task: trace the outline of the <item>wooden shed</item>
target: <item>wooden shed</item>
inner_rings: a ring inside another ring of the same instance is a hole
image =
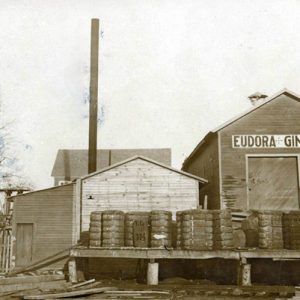
[[[209,183],[200,191],[200,202],[207,195],[209,208],[214,209],[227,207],[240,210],[259,209],[277,209],[290,210],[299,209],[299,192],[300,131],[300,97],[289,90],[284,89],[273,96],[268,98],[261,103],[212,131],[208,133],[183,163],[182,170],[208,179]]]
[[[75,203],[75,192],[76,184],[69,184],[67,185],[26,193],[21,195],[14,196],[9,200],[14,201],[13,224],[13,235],[16,240],[14,250],[16,260],[15,264],[17,268],[23,267],[37,262],[58,253],[62,255],[64,251],[77,242],[76,232]],[[57,266],[61,266],[63,261],[59,261]],[[64,255],[68,254],[67,250]]]
[[[206,180],[173,168],[156,161],[140,156],[136,156],[91,174],[82,177],[74,183],[46,189],[12,197],[10,201],[14,201],[13,234],[16,238],[15,250],[17,267],[28,265],[60,252],[69,247],[76,244],[89,228],[90,216],[91,211],[113,209],[125,211],[149,211],[159,209],[174,211],[195,208],[199,206],[199,187],[206,183]],[[64,265],[62,260],[58,266]]]
[[[199,187],[206,183],[206,180],[173,168],[142,156],[136,156],[129,159],[97,172],[88,175],[80,179],[81,191],[81,212],[81,231],[88,230],[90,213],[95,210],[118,209],[126,212],[131,210],[140,211],[163,210],[169,210],[174,213],[179,210],[197,208],[199,205]]]

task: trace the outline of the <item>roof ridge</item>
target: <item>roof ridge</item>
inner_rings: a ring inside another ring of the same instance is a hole
[[[104,172],[122,165],[126,163],[130,162],[137,159],[141,159],[157,165],[161,167],[165,168],[183,175],[197,180],[203,183],[207,183],[208,181],[205,179],[200,177],[183,171],[164,164],[141,155],[136,155],[132,157],[117,163],[108,167],[94,172],[87,175],[81,177],[82,180],[93,176]]]

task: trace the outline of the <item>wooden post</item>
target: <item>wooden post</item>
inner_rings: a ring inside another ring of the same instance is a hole
[[[207,205],[208,197],[209,196],[205,195],[204,200],[204,208],[203,206],[204,210],[207,210]]]
[[[154,260],[150,260],[149,264],[148,262],[147,277],[147,284],[150,285],[158,285],[159,266],[159,264],[154,262]]]
[[[3,248],[2,253],[2,270],[5,274],[6,269],[5,271],[6,254],[6,249],[7,239],[6,230],[4,230],[3,233],[3,241],[2,250]]]
[[[1,260],[0,262],[1,272],[4,272],[4,266],[5,250],[5,231],[3,228],[2,232],[1,241]]]
[[[70,258],[70,259],[68,263],[69,278],[69,282],[73,283],[77,283],[78,282],[77,277],[77,276],[76,259],[74,258]]]
[[[88,173],[96,172],[97,167],[97,129],[98,119],[97,115],[98,109],[98,63],[99,41],[99,19],[92,19],[91,30],[91,47],[90,70],[90,104],[89,127],[89,139],[88,162]]]
[[[247,263],[247,259],[246,258],[242,258],[239,263],[238,268],[238,285],[245,286],[251,286],[251,265]]]

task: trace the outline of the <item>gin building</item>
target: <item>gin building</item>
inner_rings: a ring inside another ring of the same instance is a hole
[[[236,210],[265,209],[279,210],[295,210],[299,208],[300,131],[300,97],[289,90],[285,89],[257,104],[247,111],[208,133],[183,163],[183,170],[190,173],[207,178],[209,182],[200,192],[200,204],[207,198],[209,208],[213,209],[222,208],[230,208]]]

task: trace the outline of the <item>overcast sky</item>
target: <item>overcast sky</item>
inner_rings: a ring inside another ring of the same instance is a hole
[[[99,104],[101,113],[98,147],[108,148],[171,147],[173,154],[173,166],[180,168],[184,159],[208,131],[251,106],[247,96],[257,91],[271,95],[286,87],[300,94],[300,1],[292,0],[270,1],[222,0],[209,1],[143,0],[94,0],[70,1],[56,0],[42,1],[0,0],[0,98],[6,118],[12,121],[11,133],[16,142],[16,152],[27,174],[38,188],[51,186],[53,182],[50,175],[58,148],[88,148],[88,112],[90,25],[91,18],[99,18],[102,35],[100,42]]]

